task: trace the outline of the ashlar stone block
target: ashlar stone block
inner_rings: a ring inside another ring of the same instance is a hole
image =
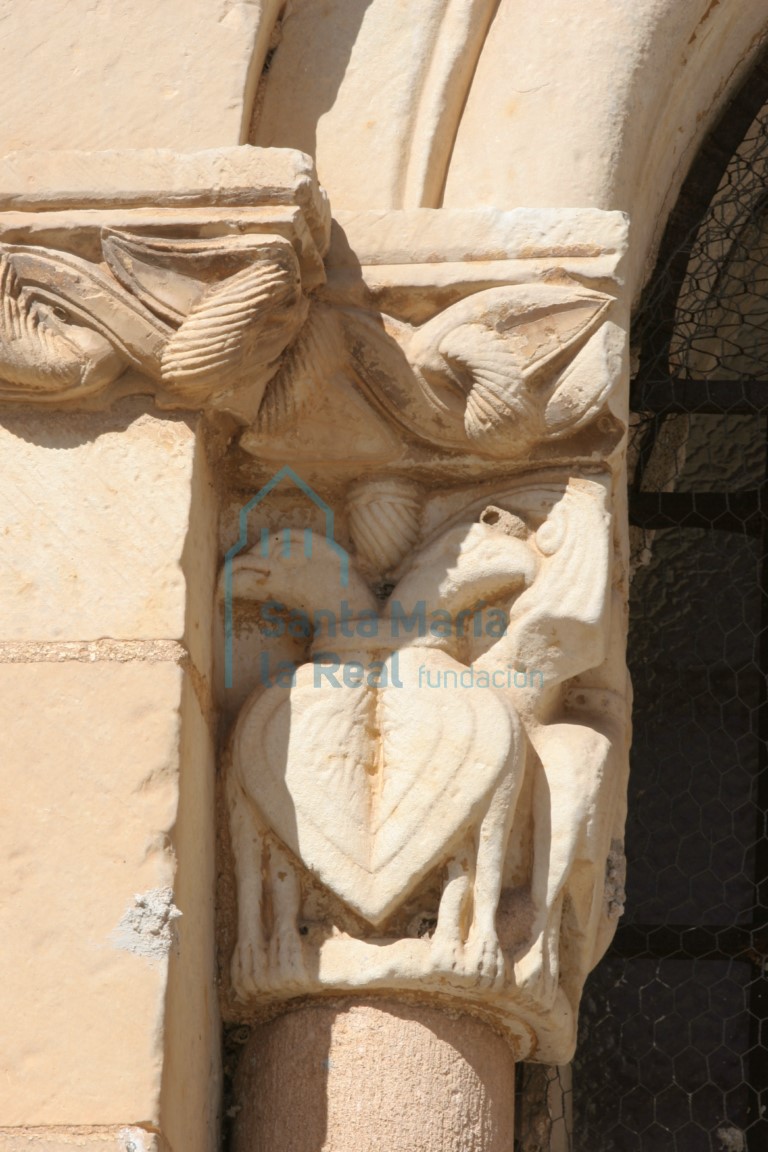
[[[3,460],[0,505],[0,641],[86,641],[107,637],[126,640],[161,639],[182,640],[185,628],[185,582],[181,559],[190,519],[191,487],[197,444],[194,422],[146,411],[144,400],[129,400],[105,413],[3,413],[0,422],[0,454]]]
[[[177,939],[177,920],[185,912],[174,904],[175,855],[171,844],[178,809],[181,671],[174,663],[68,663],[8,664],[0,667],[0,739],[3,774],[0,833],[5,859],[3,899],[0,905],[0,1016],[3,1020],[0,1126],[157,1123],[159,1115],[168,959]]]

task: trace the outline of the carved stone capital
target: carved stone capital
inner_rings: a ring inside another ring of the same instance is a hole
[[[624,663],[623,562],[615,515],[626,425],[624,318],[619,272],[626,236],[623,217],[596,212],[416,212],[339,214],[326,260],[327,281],[311,293],[308,313],[230,459],[232,485],[251,500],[234,497],[225,516],[221,584],[221,707],[231,722],[225,785],[237,917],[221,941],[230,976],[224,1014],[236,1021],[268,1016],[278,1004],[307,995],[387,993],[431,999],[494,1020],[520,1057],[558,1063],[571,1058],[581,985],[611,937],[622,903],[622,843],[628,736],[628,695]]]
[[[626,430],[625,311],[620,278],[627,223],[619,214],[594,211],[411,211],[339,213],[334,223],[307,156],[246,147],[205,153],[17,154],[0,164],[0,398],[18,403],[103,404],[129,392],[152,392],[160,405],[228,412],[222,551],[219,705],[231,731],[223,771],[233,919],[223,915],[224,1012],[232,1020],[264,1018],[291,998],[333,994],[413,996],[487,1017],[506,1033],[519,1057],[561,1063],[571,1057],[582,982],[610,939],[622,902],[622,837],[628,737],[622,538],[616,518]]]

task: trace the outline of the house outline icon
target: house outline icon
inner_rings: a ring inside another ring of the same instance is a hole
[[[340,584],[343,589],[349,587],[349,557],[347,552],[335,539],[335,521],[333,509],[287,464],[273,475],[269,481],[239,511],[239,536],[237,541],[225,554],[224,564],[225,612],[225,688],[230,689],[233,685],[234,618],[233,607],[233,561],[238,554],[248,546],[248,516],[283,480],[288,479],[321,510],[325,519],[325,538],[340,558]],[[304,555],[311,558],[314,532],[309,528],[304,530],[303,539]],[[263,527],[260,538],[260,553],[266,557],[269,553],[270,531]],[[290,528],[283,529],[283,555],[290,555]]]

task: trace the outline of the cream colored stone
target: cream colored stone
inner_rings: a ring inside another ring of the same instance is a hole
[[[425,206],[568,207],[583,205],[632,211],[635,231],[631,259],[632,293],[636,292],[694,150],[755,56],[768,16],[765,0],[742,7],[705,0],[640,0],[628,9],[601,0],[587,10],[566,0],[549,0],[542,6],[504,0],[494,15],[485,0],[409,4],[407,18],[386,0],[327,0],[320,7],[310,0],[283,5],[277,0],[240,3],[235,0],[168,0],[155,11],[105,11],[81,1],[46,0],[43,19],[29,18],[43,0],[21,10],[9,7],[3,21],[5,131],[0,153],[23,149],[173,148],[179,152],[245,143],[253,116],[255,142],[304,150],[318,159],[323,180],[337,208]],[[269,71],[261,73],[268,51],[272,52]]]
[[[361,274],[369,293],[384,313],[393,313],[411,322],[421,323],[447,302],[496,285],[530,284],[539,280],[569,279],[600,290],[609,282],[623,278],[627,246],[628,219],[622,214],[580,210],[479,209],[337,211],[326,265],[331,292],[354,299]]]
[[[200,407],[210,403],[223,407],[250,385],[251,403],[257,409],[264,387],[276,370],[278,359],[305,319],[299,260],[291,242],[280,235],[239,235],[210,239],[160,238],[104,228],[100,238],[109,273],[75,255],[22,246],[0,248],[0,299],[4,313],[0,346],[0,394],[9,401],[78,401],[113,384],[131,365],[159,384],[166,406]]]
[[[6,397],[76,402],[93,393],[138,386],[127,364],[154,382],[160,403],[226,408],[250,426],[239,442],[254,458],[284,457],[322,471],[332,461],[352,553],[326,536],[310,546],[296,528],[275,539],[287,564],[265,559],[264,541],[224,573],[225,618],[233,597],[263,604],[285,596],[285,609],[351,611],[391,633],[323,657],[337,637],[316,629],[295,683],[252,695],[238,723],[227,786],[238,887],[238,934],[232,966],[232,991],[249,1007],[314,991],[370,988],[438,993],[489,1012],[523,1053],[546,1061],[569,1059],[582,980],[610,937],[619,901],[605,899],[605,861],[621,833],[625,712],[620,629],[611,626],[610,585],[621,576],[610,548],[612,492],[623,435],[622,340],[615,295],[627,224],[618,214],[442,213],[430,210],[350,215],[328,263],[354,272],[355,260],[406,272],[390,279],[394,315],[342,280],[305,284],[294,240],[278,234],[191,236],[188,200],[210,214],[224,201],[295,204],[322,251],[325,204],[306,159],[245,150],[201,157],[138,154],[130,183],[126,155],[48,157],[39,175],[30,155],[7,162],[9,228],[50,213],[66,235],[67,211],[75,210],[70,249],[80,243],[84,212],[169,207],[167,235],[102,227],[99,240],[107,269],[77,254],[11,243],[0,252],[1,366]],[[187,1147],[210,1143],[217,1066],[210,1060],[216,1019],[195,992],[210,985],[211,910],[199,895],[193,949],[169,987],[164,1088],[168,1124]],[[195,686],[205,709],[213,509],[204,457],[188,450],[178,493],[196,504],[178,573],[191,577],[191,602],[174,588],[199,673]],[[164,962],[177,931],[178,906],[170,883],[140,891],[115,924],[114,946],[150,962]],[[470,615],[485,596],[506,623],[495,643],[431,632],[412,643],[394,641],[396,611]],[[180,857],[191,858],[190,837],[205,835],[207,736],[190,695],[183,714],[200,750],[183,754],[195,800],[179,828]],[[305,873],[372,929],[328,932],[333,905],[305,911]],[[425,535],[430,485],[456,481],[459,458],[462,497]],[[190,874],[204,894],[212,884],[211,842]],[[496,265],[491,286],[468,280],[462,268],[471,263]],[[202,1105],[196,1123],[181,1102],[190,1076]],[[131,618],[106,633],[113,640],[144,637]],[[567,939],[562,907],[577,909],[580,943]],[[331,666],[325,699],[311,658]],[[615,717],[602,714],[593,696],[615,697]],[[354,469],[355,453],[377,465],[373,475]],[[334,445],[334,410],[350,437]],[[506,939],[498,921],[504,899],[511,910]],[[146,626],[154,639],[166,638],[156,614]],[[380,609],[380,586],[390,581],[392,598]],[[189,1053],[193,1071],[181,1072],[179,1050]],[[512,672],[539,678],[519,689]],[[520,273],[527,261],[537,266],[527,284]],[[84,612],[77,600],[70,608],[81,629]],[[74,640],[64,627],[45,640]],[[309,563],[296,566],[302,540]]]
[[[173,888],[175,869],[171,840],[179,806],[179,708],[183,674],[175,665],[61,664],[0,665],[4,781],[1,837],[5,854],[0,991],[3,1028],[1,1126],[156,1123],[159,1119],[168,953],[176,936],[158,894]],[[134,912],[132,934],[125,924]]]
[[[147,1130],[133,1126],[101,1128],[89,1126],[88,1130],[72,1128],[40,1128],[0,1129],[3,1152],[74,1152],[78,1149],[83,1149],[87,1152],[166,1152],[166,1146],[161,1144],[161,1138]]]
[[[624,213],[599,211],[594,209],[551,209],[469,207],[436,211],[425,208],[406,211],[375,209],[355,211],[340,209],[334,213],[337,226],[327,262],[333,267],[356,261],[364,266],[456,263],[547,259],[551,267],[555,260],[614,256],[613,273],[626,252],[629,223]]]
[[[628,235],[621,214],[445,212],[349,213],[330,248],[329,266],[351,273],[310,296],[307,317],[270,379],[239,443],[251,456],[256,495],[242,500],[220,584],[224,689],[217,698],[231,716],[242,705],[227,758],[227,797],[237,890],[237,919],[227,1011],[235,1020],[277,1001],[321,991],[409,990],[489,1012],[524,1057],[563,1063],[571,1058],[582,982],[612,935],[621,904],[619,887],[627,744],[627,706],[622,622],[611,591],[624,578],[612,520],[621,467],[626,411],[623,312],[615,297]],[[357,258],[388,272],[392,313],[352,284]],[[473,257],[499,265],[496,286],[469,285],[463,270]],[[492,605],[494,631],[476,614]],[[527,283],[519,271],[530,262],[537,270]],[[575,276],[558,261],[582,261]],[[267,507],[280,480],[280,506]],[[519,265],[511,284],[504,269]]]
[[[216,777],[213,736],[194,691],[190,677],[186,677],[183,690],[178,809],[171,839],[177,866],[172,897],[183,913],[174,926],[176,946],[170,950],[164,1018],[164,1044],[160,1109],[160,1126],[169,1149],[187,1152],[212,1152],[219,1144],[221,1082],[220,1024],[216,992],[215,903],[216,876],[214,819]]]
[[[217,531],[219,511],[211,460],[202,435],[196,447],[190,480],[188,525],[181,556],[181,565],[186,586],[183,646],[188,655],[197,678],[198,700],[209,720],[212,693],[215,596],[217,560]]]
[[[461,214],[451,215],[442,229],[439,212],[398,213],[389,230],[374,213],[360,221],[367,260],[378,234],[387,258],[403,264],[388,264],[375,297],[363,296],[350,277],[330,280],[327,292],[311,300],[307,319],[264,392],[258,412],[239,442],[259,459],[303,461],[311,467],[325,461],[341,472],[353,460],[358,467],[406,471],[414,467],[442,481],[456,475],[455,450],[472,457],[473,474],[478,480],[499,474],[491,460],[535,464],[557,459],[595,460],[617,448],[626,418],[626,398],[618,395],[624,356],[622,313],[611,293],[579,283],[618,268],[624,251],[627,223],[618,215],[605,222],[594,256],[573,256],[582,263],[578,280],[555,263],[562,254],[585,252],[586,220],[576,214],[558,227],[553,218],[526,212],[500,224],[498,239],[519,256],[529,246],[537,267],[526,284],[518,266],[510,284],[502,259],[487,284],[468,282],[464,269],[472,263],[431,259],[442,237],[451,256],[461,255]],[[415,244],[415,264],[407,264],[407,244],[423,225],[424,242]],[[340,239],[329,256],[343,272],[346,260]],[[481,229],[482,218],[470,213],[466,222],[469,233]],[[546,242],[553,245],[546,272],[540,264]],[[342,442],[334,430],[343,420],[350,434]],[[364,270],[367,278],[381,268],[373,263]],[[417,285],[414,268],[424,276]],[[316,386],[321,373],[326,387]]]
[[[327,988],[412,988],[482,1004],[515,1039],[522,1055],[565,1060],[572,1053],[578,992],[592,962],[598,934],[609,936],[619,905],[605,900],[605,865],[623,810],[621,803],[625,754],[621,678],[603,695],[616,697],[617,722],[613,727],[586,685],[611,651],[620,663],[622,632],[611,628],[610,476],[579,478],[529,474],[506,492],[471,502],[395,568],[388,600],[378,604],[360,568],[333,542],[294,530],[274,536],[232,562],[231,595],[265,604],[268,620],[301,623],[310,639],[305,664],[262,670],[260,684],[242,711],[232,745],[233,766],[228,791],[238,887],[238,940],[231,967],[235,991],[245,1002]],[[328,933],[304,907],[303,884],[294,859],[370,926],[366,933]],[[439,898],[422,918],[435,921],[429,933],[411,931],[401,911],[437,869]],[[362,513],[377,539],[384,524],[397,540],[397,504],[389,502],[384,482],[376,483]],[[512,922],[503,933],[499,921],[507,854],[528,843],[533,857],[518,879],[518,891],[505,896]],[[564,902],[574,909],[585,944],[576,946],[561,919]],[[569,706],[566,688],[579,677],[584,694]],[[476,605],[495,605],[485,617]],[[271,901],[270,931],[264,901]]]
[[[633,244],[630,261],[631,294],[635,296],[649,270],[648,249],[658,241],[694,150],[757,53],[768,19],[766,0],[745,7],[708,0],[641,2],[626,6],[604,3],[588,7],[555,0],[542,6],[503,0],[488,35],[457,132],[443,200],[446,207],[532,203],[543,206],[586,204],[630,211],[633,223]],[[510,61],[510,43],[525,45]]]
[[[383,619],[389,584],[401,596],[410,578],[442,607],[474,580],[486,581],[510,615],[509,639],[480,652],[430,640],[422,661],[431,672],[542,664],[545,690],[429,705],[414,686],[400,697],[371,685],[362,720],[348,705],[352,686],[309,696],[306,683],[287,690],[290,724],[267,690],[244,706],[228,778],[241,898],[233,999],[224,991],[229,1018],[245,1019],[301,994],[405,991],[493,1014],[522,1057],[568,1059],[583,977],[607,945],[622,899],[622,833],[626,763],[622,461],[626,415],[625,320],[693,150],[752,57],[768,20],[768,5],[642,0],[634,4],[468,0],[255,0],[169,0],[155,9],[35,0],[3,10],[4,146],[29,150],[0,163],[2,397],[61,405],[154,390],[159,404],[225,408],[247,427],[216,475],[230,505],[242,504],[287,461],[324,496],[351,564],[360,603]],[[155,1137],[130,1125],[159,1116],[174,1152],[214,1146],[217,1038],[212,996],[210,630],[214,506],[207,467],[189,423],[142,412],[143,401],[105,416],[3,414],[4,536],[0,536],[0,639],[15,779],[8,913],[24,959],[10,968],[11,1103],[21,1124],[80,1122],[81,1131],[2,1131],[10,1147],[152,1146]],[[221,706],[230,715],[259,682],[261,655],[275,655],[260,612],[265,591],[324,608],[335,590],[318,547],[314,576],[260,563],[258,529],[287,530],[295,546],[319,512],[285,498],[277,511],[256,513],[256,551],[239,558],[238,668],[251,679]],[[306,157],[241,148],[253,117],[252,138],[315,156],[338,213],[325,284],[326,207]],[[177,825],[171,830],[171,752],[171,713],[180,706],[182,775]],[[183,638],[197,668],[180,701],[172,646]],[[172,839],[179,869],[174,881],[169,848],[138,858],[134,843],[153,830]],[[111,947],[105,966],[83,943],[107,927]],[[392,817],[371,784],[398,776]],[[372,653],[354,637],[338,667],[362,664]],[[408,641],[384,655],[412,665],[421,647]],[[263,308],[253,302],[271,276],[284,283]],[[421,826],[408,827],[408,785],[421,804]],[[634,224],[627,260],[624,219],[600,208],[629,210]],[[301,644],[290,644],[305,679],[314,675]],[[76,696],[89,702],[88,725],[66,705]],[[163,1005],[165,952],[178,939]],[[364,1145],[345,1106],[343,1136]],[[215,320],[231,307],[238,338]],[[427,1077],[425,1096],[437,1101],[439,1076]],[[233,427],[212,417],[221,445]],[[69,868],[82,882],[60,895]]]
[[[0,641],[24,641],[158,638],[181,639],[185,632],[185,582],[181,562],[189,529],[192,475],[200,448],[191,422],[146,411],[142,401],[129,401],[102,415],[75,414],[48,416],[3,412],[0,416],[3,470],[0,512]]]
[[[221,147],[195,152],[147,147],[103,150],[19,150],[5,154],[0,164],[0,208],[36,211],[76,207],[101,208],[107,205],[128,207],[151,204],[168,206],[300,203],[318,228],[324,228],[328,210],[318,186],[311,158],[297,151],[286,149],[264,149],[245,145],[238,147]]]
[[[4,243],[33,245],[50,249],[70,250],[92,263],[98,264],[103,260],[102,237],[104,228],[129,233],[162,235],[169,227],[168,209],[160,207],[102,207],[96,208],[77,208],[36,212],[15,210],[0,213],[0,237]],[[173,228],[195,238],[246,236],[278,236],[290,242],[298,257],[305,287],[315,287],[326,279],[320,252],[302,209],[292,204],[270,204],[254,207],[200,207],[194,204],[190,207],[179,207],[174,210]],[[323,244],[328,240],[322,232]]]
[[[411,0],[395,5],[344,0],[318,6],[311,0],[296,0],[284,11],[278,44],[254,124],[255,143],[296,147],[318,157],[321,178],[332,190],[332,196],[343,208],[434,206],[440,194],[451,149],[452,137],[495,4],[493,0]],[[349,134],[353,124],[358,149],[377,152],[376,164],[349,163]],[[372,70],[383,79],[375,89],[369,84]],[[297,72],[304,78],[301,87],[294,82]]]
[[[508,1152],[514,1135],[514,1058],[511,1049],[484,1023],[463,1014],[444,1014],[433,1008],[383,1000],[310,1006],[255,1029],[242,1054],[237,1075],[238,1110],[234,1127],[234,1152],[357,1152],[369,1149],[412,1152]]]
[[[36,213],[68,209],[110,211],[116,208],[135,209],[146,206],[187,209],[193,207],[274,207],[293,204],[301,210],[318,249],[324,252],[330,220],[327,199],[319,187],[312,160],[301,152],[285,149],[264,149],[246,146],[190,152],[143,148],[103,151],[14,151],[0,160],[0,210]]]
[[[588,7],[563,0],[534,4],[503,0],[491,14],[479,0],[439,5],[414,1],[406,9],[383,0],[329,0],[319,7],[311,0],[292,3],[277,28],[274,56],[256,102],[252,138],[256,143],[300,148],[316,158],[322,180],[337,209],[393,209],[416,206],[455,208],[534,206],[543,208],[585,206],[628,211],[633,217],[634,239],[628,265],[633,298],[650,270],[650,258],[694,151],[758,53],[768,20],[767,0],[743,6],[706,0],[641,0],[628,6],[597,0]]]
[[[83,0],[32,0],[23,8],[8,2],[2,6],[3,39],[2,102],[7,114],[0,139],[0,154],[24,148],[104,148],[163,147],[185,151],[240,143],[246,138],[253,96],[267,46],[262,20],[277,13],[274,0],[167,0],[155,6],[117,6]]]
[[[241,395],[247,393],[246,413],[254,414],[281,355],[297,334],[308,312],[302,291],[325,281],[321,258],[329,238],[329,208],[308,158],[296,152],[263,150],[246,146],[185,155],[165,151],[21,153],[6,159],[0,178],[9,212],[0,215],[0,233],[11,242],[0,246],[0,396],[9,401],[71,402],[105,391],[125,375],[121,391],[148,389],[126,371],[132,367],[155,383],[160,403],[172,407],[222,406],[242,414]],[[42,239],[55,246],[49,249],[38,246]]]

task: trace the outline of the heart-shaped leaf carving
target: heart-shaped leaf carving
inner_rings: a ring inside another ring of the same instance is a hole
[[[469,671],[441,650],[413,647],[386,656],[382,687],[336,688],[311,664],[300,668],[293,687],[271,687],[252,699],[241,716],[235,738],[235,755],[241,780],[273,831],[326,886],[373,924],[380,924],[448,852],[475,816],[512,757],[522,755],[517,718],[499,693],[492,689],[462,685],[461,674]]]

